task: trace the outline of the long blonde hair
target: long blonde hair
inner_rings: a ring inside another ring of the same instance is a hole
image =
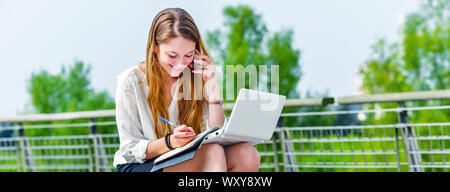
[[[169,39],[181,36],[196,43],[196,49],[198,50],[204,55],[208,56],[206,49],[200,35],[199,31],[192,18],[186,11],[180,8],[167,8],[158,13],[153,20],[149,33],[146,54],[146,61],[145,61],[147,73],[146,75],[149,87],[149,91],[147,101],[153,116],[155,135],[159,138],[163,137],[167,134],[172,132],[168,124],[164,123],[158,119],[159,116],[168,119],[168,112],[167,108],[169,105],[165,100],[167,93],[163,93],[162,69],[154,52],[156,45],[163,43]],[[188,126],[193,128],[198,135],[202,131],[205,124],[203,121],[203,105],[207,102],[203,97],[199,100],[195,99],[185,100],[182,97],[178,102],[178,124],[185,124]],[[198,74],[190,73],[191,77],[190,88],[191,98],[194,98],[194,77]],[[195,87],[203,90],[204,82],[202,82],[201,87]],[[180,87],[179,92],[183,91],[182,87]]]

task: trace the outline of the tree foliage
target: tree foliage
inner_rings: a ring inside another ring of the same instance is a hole
[[[114,109],[114,99],[105,91],[95,91],[90,85],[89,72],[90,74],[91,66],[86,66],[82,61],[78,61],[72,66],[70,66],[68,70],[63,66],[59,74],[52,75],[46,70],[42,70],[37,73],[33,72],[29,81],[28,91],[31,97],[33,108],[39,113],[54,113],[80,111],[103,109]]]
[[[293,47],[293,30],[285,30],[277,32],[270,36],[266,26],[261,15],[255,12],[250,6],[240,5],[235,7],[230,6],[225,8],[223,11],[225,18],[224,24],[225,28],[224,32],[218,29],[207,33],[207,41],[208,45],[216,59],[216,64],[222,68],[225,75],[227,65],[235,66],[240,65],[245,67],[252,65],[258,70],[260,66],[267,66],[267,74],[258,73],[258,84],[267,84],[268,91],[272,90],[272,85],[267,81],[270,81],[272,65],[278,65],[280,81],[279,88],[279,94],[297,98],[299,95],[296,87],[301,77],[300,64],[299,65],[300,55],[300,51]],[[234,75],[234,84],[228,84],[228,86],[232,86],[236,97],[237,93],[237,77]],[[248,81],[244,84],[248,88],[256,89],[258,87],[251,87]],[[226,81],[229,80],[225,78],[223,87],[227,86]]]
[[[363,84],[362,88],[365,94],[374,94],[394,92],[440,90],[450,88],[450,68],[449,64],[450,60],[450,20],[449,16],[450,4],[448,0],[427,0],[422,5],[420,11],[407,15],[401,31],[401,41],[389,45],[382,39],[378,40],[376,44],[372,46],[372,54],[360,70],[360,73],[363,77]]]
[[[223,69],[224,76],[227,72],[227,66],[242,66],[245,68],[254,66],[258,73],[257,83],[252,85],[248,74],[245,74],[245,88],[256,89],[264,91],[273,92],[284,95],[288,98],[299,98],[300,96],[297,86],[301,78],[300,51],[293,46],[294,39],[293,38],[294,32],[290,29],[270,33],[262,19],[262,15],[254,11],[251,7],[243,5],[225,7],[223,11],[225,19],[224,26],[224,30],[215,30],[207,33],[207,44],[213,54],[216,64]],[[232,98],[236,99],[239,90],[237,74],[230,77],[226,76],[223,83],[224,91],[224,97],[227,98],[227,90],[232,90],[234,94]],[[284,126],[294,125],[299,123],[299,117],[284,118]],[[278,72],[278,83],[272,82],[272,73]],[[298,112],[300,108],[291,108],[289,109],[284,109],[284,112]],[[258,71],[262,67],[266,67],[267,71]],[[271,66],[277,66],[279,71],[272,71],[277,69]],[[231,79],[235,83],[229,83]]]
[[[389,44],[383,39],[379,39],[372,47],[371,56],[362,66],[359,72],[363,79],[362,88],[365,94],[375,94],[399,92],[422,91],[450,89],[450,65],[450,17],[450,1],[446,0],[427,0],[422,3],[419,11],[407,15],[400,31],[400,41]],[[448,122],[450,115],[449,110],[429,110],[427,111],[416,111],[409,114],[410,122]],[[378,118],[370,117],[368,123],[394,123],[398,122],[397,114],[392,113],[383,115]],[[427,101],[406,103],[407,106],[425,106],[446,105],[450,104],[447,99],[438,101]],[[397,107],[397,103],[387,103],[378,105],[382,108],[390,108]],[[375,108],[372,104],[369,108]]]
[[[97,91],[92,88],[90,82],[90,66],[85,66],[84,62],[80,61],[76,61],[73,66],[71,66],[67,69],[63,66],[61,70],[58,74],[51,74],[46,70],[41,70],[38,72],[33,72],[29,80],[28,89],[31,99],[31,104],[35,112],[40,113],[54,113],[71,112],[95,110],[108,109],[114,109],[115,105],[114,100],[106,91]],[[27,130],[26,134],[30,136],[33,135],[72,135],[89,133],[88,129],[60,128],[53,129],[47,129]],[[86,122],[86,120],[75,120],[64,123]],[[54,123],[59,123],[57,122],[42,122],[43,124]],[[106,132],[111,132],[113,128],[109,128]],[[105,119],[97,119],[97,121],[101,121]]]

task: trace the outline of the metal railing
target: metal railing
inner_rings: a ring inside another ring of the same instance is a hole
[[[427,171],[447,171],[450,167],[450,128],[450,90],[419,92],[345,97],[333,98],[288,99],[284,107],[292,111],[282,113],[272,139],[256,146],[261,154],[261,171],[412,171],[416,172]],[[50,114],[26,115],[0,119],[0,171],[115,171],[112,165],[114,155],[119,147],[119,143],[114,116],[114,110],[93,111]],[[229,113],[234,104],[224,104],[224,110]],[[426,122],[415,122],[422,116],[430,116]],[[391,106],[385,108],[379,108],[384,102]],[[415,102],[429,102],[418,106]],[[433,105],[429,106],[430,101]]]

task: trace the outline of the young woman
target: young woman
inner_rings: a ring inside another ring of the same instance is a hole
[[[114,165],[118,172],[151,171],[154,159],[174,148],[181,147],[193,140],[196,135],[214,126],[225,126],[226,118],[223,111],[222,100],[214,73],[215,65],[209,58],[198,29],[189,13],[179,8],[168,8],[158,13],[153,20],[149,33],[145,61],[122,72],[118,77],[118,83],[116,93],[116,119],[120,141],[120,148],[114,156]],[[188,171],[258,171],[260,160],[259,154],[253,145],[246,143],[238,143],[224,148],[218,144],[205,144],[198,150],[193,158],[184,162],[165,168],[159,171],[175,171],[179,172]],[[157,118],[162,117],[181,125],[173,129],[167,124]],[[194,68],[194,63],[203,63],[204,68]]]

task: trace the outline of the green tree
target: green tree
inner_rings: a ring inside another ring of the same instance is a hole
[[[249,6],[240,5],[235,7],[226,7],[223,12],[225,19],[224,25],[226,29],[225,31],[216,30],[207,33],[207,43],[216,59],[216,64],[222,68],[224,73],[226,73],[226,66],[229,65],[235,66],[240,65],[244,67],[252,65],[257,68],[264,65],[267,66],[267,74],[258,73],[260,83],[266,83],[270,92],[272,85],[266,81],[271,74],[271,65],[278,65],[280,81],[279,88],[279,93],[288,97],[299,97],[296,87],[301,77],[300,64],[299,66],[300,55],[300,51],[292,46],[293,38],[293,30],[287,30],[276,32],[270,37],[268,37],[268,31],[265,24],[262,19],[261,15],[257,13]],[[233,86],[235,97],[237,94],[237,77],[234,75],[234,84],[228,86]],[[257,88],[255,87],[250,87],[249,81],[244,84],[248,88]],[[225,78],[224,83],[228,80]]]
[[[85,66],[84,62],[80,61],[76,61],[73,66],[70,66],[68,70],[63,66],[59,74],[52,75],[46,70],[42,70],[38,72],[33,72],[29,80],[28,91],[31,97],[31,105],[33,106],[33,110],[38,113],[56,113],[106,109],[114,109],[115,105],[114,100],[106,91],[95,91],[90,85],[89,73],[90,73],[90,66]],[[70,135],[88,133],[89,131],[85,129],[80,130],[76,129],[60,128],[62,129],[27,130],[27,135]],[[68,123],[82,122],[86,122],[86,120],[77,120],[71,121]],[[41,122],[44,124],[58,122]],[[98,121],[102,121],[102,119],[98,119]],[[106,132],[110,132],[113,130],[109,130]]]
[[[361,68],[360,73],[363,77],[363,81],[362,90],[367,94],[375,94],[391,92],[420,91],[431,90],[450,89],[450,68],[449,64],[450,58],[450,20],[449,16],[450,4],[448,0],[428,0],[423,2],[420,10],[407,16],[401,31],[401,41],[388,46],[383,39],[379,40],[372,48],[372,52],[371,56]]]
[[[85,64],[81,61],[76,61],[74,65],[69,68],[68,73],[63,65],[60,73],[55,75],[50,74],[45,69],[37,73],[33,72],[29,81],[28,91],[31,96],[33,108],[39,113],[54,113],[80,111],[102,109],[114,109],[114,99],[105,91],[98,92],[90,87],[90,83],[89,74],[91,69],[90,66],[85,67]]]
[[[360,73],[363,78],[363,83],[361,88],[365,94],[375,94],[397,92],[450,89],[450,70],[450,47],[450,20],[449,16],[450,4],[448,0],[429,0],[423,1],[420,11],[407,15],[401,31],[401,38],[400,42],[395,42],[389,45],[382,39],[372,46],[372,51],[371,56],[360,69]],[[439,111],[422,111],[412,115],[411,122],[426,122],[447,121],[450,116],[450,111]],[[409,106],[444,105],[449,105],[448,101],[430,101],[410,103]],[[394,123],[398,121],[395,114],[386,114],[378,121]],[[379,104],[383,108],[396,107],[396,104]]]
[[[448,0],[428,0],[423,3],[420,12],[411,14],[407,16],[405,25],[403,30],[402,49],[403,53],[401,66],[406,72],[409,78],[409,82],[414,88],[414,90],[450,89],[450,68],[449,64],[450,58],[450,15],[449,17],[450,4]]]
[[[284,30],[286,31],[277,32],[268,40],[267,45],[268,49],[267,62],[270,65],[279,65],[280,88],[279,93],[290,98],[298,98],[300,97],[299,93],[296,88],[298,83],[300,80],[302,72],[301,71],[299,62],[300,58],[300,51],[292,46],[293,39],[292,37],[294,32],[291,30]],[[269,75],[270,78],[270,72]]]
[[[254,66],[258,70],[262,67],[267,67],[267,73],[258,72],[258,81],[257,85],[251,85],[248,80],[244,83],[246,88],[255,89],[259,88],[261,91],[263,85],[269,91],[274,90],[278,87],[278,93],[284,95],[288,98],[300,98],[299,92],[296,88],[301,77],[300,58],[300,51],[292,45],[294,32],[290,29],[277,32],[270,35],[264,22],[261,15],[255,12],[251,7],[243,5],[239,5],[235,7],[230,6],[224,8],[223,13],[225,17],[225,31],[215,30],[207,33],[207,43],[209,47],[217,65],[222,68],[224,75],[227,73],[226,66],[242,66],[245,68],[249,66]],[[226,90],[233,90],[233,98],[236,98],[238,91],[238,82],[237,75],[233,75],[233,84],[227,82],[231,77],[225,77],[222,85],[225,89],[224,96],[227,96]],[[278,66],[279,80],[278,85],[272,85],[271,80],[272,70],[272,66]],[[292,125],[297,124],[299,118],[286,118],[284,121],[285,125]],[[289,109],[284,109],[284,112],[298,112],[299,108]],[[246,80],[250,79],[248,74],[245,74]]]

